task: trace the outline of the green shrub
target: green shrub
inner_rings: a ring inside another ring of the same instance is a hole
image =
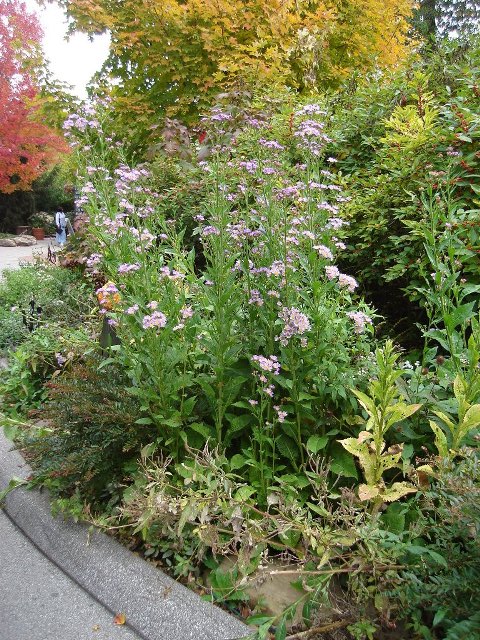
[[[461,638],[480,639],[480,621],[478,615],[480,608],[480,459],[478,449],[464,449],[459,460],[444,459],[439,461],[436,478],[431,487],[416,502],[418,506],[416,528],[418,542],[437,555],[441,562],[425,555],[422,563],[415,562],[413,568],[401,572],[401,584],[393,594],[395,598],[399,598],[403,612],[413,620],[412,625],[423,638],[441,637],[450,640]]]
[[[0,308],[0,353],[10,349],[18,345],[26,339],[28,332],[20,314],[16,314],[4,308]]]
[[[342,257],[341,264],[357,274],[369,299],[394,323],[401,321],[396,333],[415,331],[413,324],[424,319],[414,290],[422,281],[421,271],[425,264],[422,240],[411,232],[412,224],[430,221],[422,203],[422,194],[428,186],[434,191],[443,186],[451,191],[450,207],[457,210],[459,238],[473,251],[464,268],[471,273],[479,272],[475,253],[479,248],[478,219],[479,198],[477,177],[480,172],[480,160],[477,153],[480,138],[479,81],[478,63],[480,48],[478,38],[468,47],[450,44],[430,58],[413,60],[403,68],[388,74],[371,76],[331,98],[330,106],[333,112],[330,128],[334,142],[329,149],[338,160],[337,167],[344,177],[347,193],[351,197],[345,214],[351,225],[348,250]]]
[[[47,398],[40,417],[48,422],[48,428],[25,433],[24,441],[34,468],[34,481],[48,486],[56,497],[68,497],[76,494],[82,499],[94,504],[101,499],[106,502],[129,473],[140,455],[140,449],[153,439],[151,428],[135,423],[140,416],[139,403],[125,393],[126,379],[117,367],[109,366],[98,369],[100,361],[93,356],[81,363],[77,363],[47,384]]]
[[[91,294],[91,288],[73,271],[46,264],[27,264],[18,269],[8,269],[3,272],[3,278],[0,282],[0,308],[8,312],[14,307],[14,313],[28,312],[30,303],[33,299],[37,307],[41,307],[40,321],[69,322],[76,322],[81,321],[83,316],[89,312],[92,301]]]
[[[39,264],[24,265],[19,269],[5,270],[0,285],[0,352],[13,349],[18,346],[40,327],[63,326],[63,330],[57,333],[67,333],[72,329],[87,322],[93,305],[92,286],[80,277],[79,273],[52,265]]]
[[[5,412],[24,412],[34,406],[38,406],[45,397],[44,383],[55,373],[68,366],[92,347],[92,337],[88,327],[72,328],[52,323],[41,326],[28,335],[28,340],[24,341],[17,349],[10,354],[7,368],[2,371],[2,378],[0,382],[0,396],[3,400]]]

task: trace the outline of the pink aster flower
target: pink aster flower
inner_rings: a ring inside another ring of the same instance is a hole
[[[161,328],[165,327],[167,321],[166,317],[163,313],[158,311],[154,311],[151,315],[144,316],[142,324],[144,329],[155,328]]]
[[[335,266],[326,266],[325,269],[326,276],[328,280],[332,280],[338,277],[339,277],[340,273],[339,269]]]
[[[358,284],[356,280],[352,277],[345,274],[339,274],[338,278],[338,282],[341,287],[346,288],[349,292],[353,292],[358,286]]]
[[[355,312],[347,312],[347,316],[354,322],[354,329],[355,333],[360,334],[364,333],[366,324],[372,325],[372,319],[367,315],[360,311]]]
[[[280,317],[285,323],[284,327],[278,339],[283,346],[287,346],[290,339],[295,335],[302,335],[311,329],[310,321],[307,316],[294,307],[290,308],[284,307],[279,314]]]
[[[272,373],[275,375],[279,375],[280,369],[280,364],[277,357],[273,355],[269,357],[266,357],[258,355],[254,355],[252,358],[252,362],[256,363],[263,371]]]

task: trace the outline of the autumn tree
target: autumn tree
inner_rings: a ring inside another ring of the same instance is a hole
[[[18,0],[0,0],[0,112],[2,116],[0,120],[0,192],[8,193],[29,188],[34,180],[53,164],[67,148],[63,138],[42,121],[42,99],[36,79],[37,71],[42,68],[43,62],[40,44],[41,32],[38,20],[34,14],[28,12],[26,5]]]
[[[127,122],[145,125],[163,115],[179,117],[187,121],[197,116],[217,93],[242,83],[286,87],[305,92],[313,88],[337,85],[355,69],[370,69],[376,64],[387,66],[395,64],[404,54],[408,15],[411,8],[410,0],[127,0],[118,3],[107,0],[61,0],[76,28],[91,34],[109,30],[111,37],[111,51],[100,78],[112,80],[112,92],[116,100],[116,106]]]

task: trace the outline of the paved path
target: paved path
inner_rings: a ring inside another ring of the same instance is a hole
[[[35,258],[35,256],[41,256],[46,259],[49,245],[55,246],[55,238],[49,238],[44,240],[38,241],[36,245],[24,247],[19,246],[13,247],[0,247],[0,277],[3,270],[7,268],[18,268],[22,262],[32,262]]]
[[[127,627],[114,625],[113,614],[95,600],[45,557],[0,510],[0,636],[2,640],[140,640],[139,636]]]

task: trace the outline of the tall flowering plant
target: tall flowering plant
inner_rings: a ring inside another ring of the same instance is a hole
[[[204,210],[196,216],[197,253],[186,248],[185,229],[156,209],[157,195],[147,166],[128,167],[120,158],[117,166],[103,154],[109,145],[100,146],[96,164],[81,147],[83,185],[80,199],[90,218],[90,228],[97,241],[96,251],[85,260],[89,272],[101,271],[119,293],[119,302],[111,309],[101,308],[122,341],[113,348],[129,372],[132,382],[131,392],[141,397],[145,414],[137,421],[158,426],[158,444],[180,459],[184,445],[196,447],[207,440],[234,455],[234,466],[245,471],[264,499],[278,475],[300,470],[320,442],[330,455],[342,450],[333,440],[336,433],[349,433],[348,420],[357,404],[348,388],[361,385],[370,361],[371,311],[356,298],[357,281],[337,268],[334,256],[345,248],[342,238],[346,228],[341,213],[344,196],[332,170],[335,161],[325,152],[329,143],[323,122],[324,115],[318,105],[305,105],[288,118],[277,117],[278,140],[271,136],[271,123],[251,119],[227,147],[223,143],[232,116],[216,109],[202,122],[210,143],[210,155],[202,163],[209,196]],[[74,118],[69,128],[84,137],[92,127],[99,138],[99,118],[87,124]],[[121,151],[110,142],[117,157]],[[318,436],[312,451],[312,436]]]

